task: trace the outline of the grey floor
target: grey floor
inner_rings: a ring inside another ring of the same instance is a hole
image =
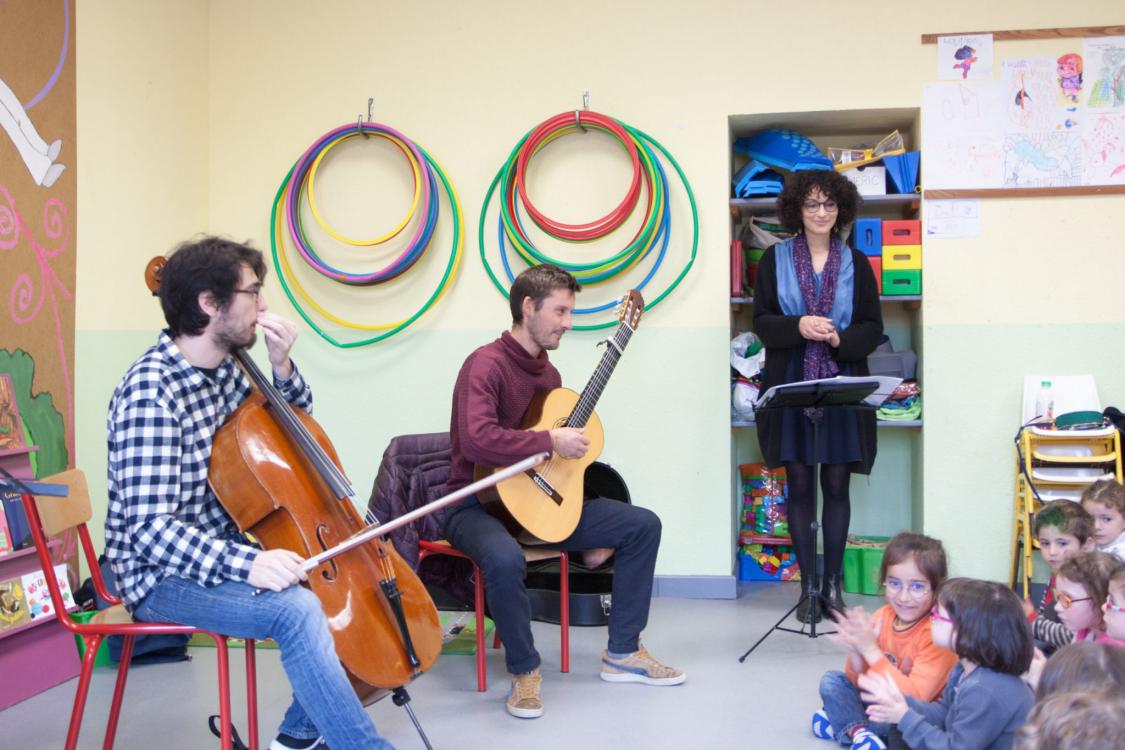
[[[487,748],[498,745],[544,750],[586,748],[819,748],[829,750],[834,746],[811,737],[808,718],[819,706],[817,683],[824,670],[841,668],[843,656],[829,641],[776,631],[742,664],[736,659],[796,601],[798,584],[743,583],[737,601],[655,598],[644,640],[655,656],[688,672],[687,684],[669,688],[603,683],[596,674],[605,639],[605,628],[571,628],[571,672],[559,673],[558,627],[535,622],[535,637],[543,658],[545,715],[537,720],[517,720],[503,711],[508,689],[502,654],[489,649],[489,691],[477,693],[473,656],[446,656],[410,687],[415,709],[436,750]],[[206,716],[216,711],[214,649],[194,649],[191,662],[137,667],[130,672],[115,748],[177,750],[220,747],[205,727]],[[62,748],[77,680],[73,680],[0,712],[0,746],[7,748]],[[288,684],[275,651],[259,651],[259,711],[264,750],[289,702]],[[79,748],[99,748],[114,681],[113,669],[98,667],[94,676]],[[386,699],[368,708],[380,732],[400,750],[424,748],[404,711]],[[236,723],[245,737],[244,684],[241,678],[241,653],[232,657]],[[881,599],[848,595],[849,604],[862,604],[870,610],[880,605]]]

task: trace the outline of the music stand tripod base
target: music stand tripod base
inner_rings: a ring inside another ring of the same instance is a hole
[[[819,427],[824,409],[849,407],[874,409],[863,404],[864,400],[879,388],[879,383],[875,381],[837,383],[819,381],[794,383],[770,389],[773,397],[756,409],[755,413],[789,408],[816,409],[808,415],[813,427],[812,483],[814,494],[814,512],[811,527],[814,543],[814,553],[810,571],[801,570],[801,575],[809,577],[808,594],[804,594],[786,613],[738,659],[742,663],[773,631],[783,631],[815,638],[837,631],[817,632],[817,622],[821,612],[830,613],[833,609],[830,598],[820,591],[815,554],[817,536],[821,526],[818,520],[820,512],[818,470]],[[802,624],[800,629],[783,627],[782,623],[807,600],[811,599],[810,616],[811,622]]]

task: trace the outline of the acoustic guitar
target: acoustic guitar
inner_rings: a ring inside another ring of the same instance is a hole
[[[524,544],[556,543],[569,537],[577,526],[582,511],[584,475],[587,467],[598,458],[604,444],[604,433],[599,419],[594,411],[597,402],[641,319],[645,303],[639,291],[631,290],[623,298],[619,310],[619,325],[612,336],[605,340],[605,352],[581,395],[567,388],[558,388],[535,396],[525,413],[520,428],[539,431],[562,427],[584,428],[590,443],[587,453],[581,459],[566,459],[553,452],[550,459],[535,468],[500,482],[494,487],[477,494],[484,509],[503,522],[510,533]],[[474,470],[475,479],[481,479],[496,469],[477,465]]]

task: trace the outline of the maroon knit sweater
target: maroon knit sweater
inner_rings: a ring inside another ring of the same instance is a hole
[[[544,350],[534,359],[509,332],[505,331],[500,338],[475,350],[464,362],[454,387],[451,418],[452,464],[447,490],[451,492],[473,482],[473,464],[495,467],[506,466],[541,451],[551,452],[552,446],[548,431],[531,431],[519,429],[524,414],[535,394],[561,387],[561,377]]]

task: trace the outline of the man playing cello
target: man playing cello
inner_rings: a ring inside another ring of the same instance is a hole
[[[297,582],[306,579],[299,554],[281,549],[261,550],[247,542],[206,483],[214,432],[251,392],[250,383],[234,362],[231,351],[254,344],[257,326],[265,336],[274,382],[290,403],[309,411],[313,395],[288,355],[297,333],[294,324],[268,312],[260,289],[267,270],[260,251],[216,236],[181,245],[169,258],[162,275],[159,296],[168,326],[156,343],[130,367],[112,397],[108,413],[109,503],[105,532],[107,554],[127,608],[138,621],[177,622],[237,637],[277,640],[294,696],[270,750],[304,750],[392,748],[376,731],[341,666],[319,599]]]

